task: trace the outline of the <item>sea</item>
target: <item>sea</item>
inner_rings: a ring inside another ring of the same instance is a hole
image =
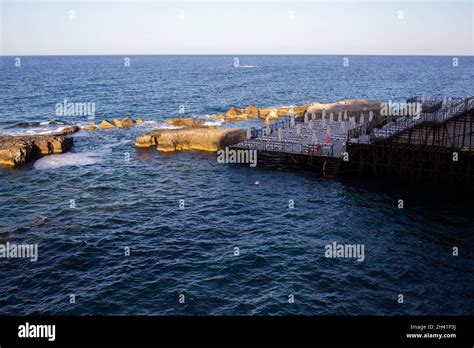
[[[67,125],[127,117],[146,121],[129,129],[83,131],[73,134],[74,146],[69,153],[48,156],[16,169],[0,168],[0,245],[37,245],[37,261],[26,258],[0,257],[0,315],[429,315],[474,315],[474,198],[448,186],[409,185],[392,178],[338,178],[328,181],[317,171],[218,163],[216,153],[198,152],[160,153],[153,149],[135,149],[134,138],[155,129],[169,127],[164,120],[179,116],[192,116],[221,127],[260,125],[260,121],[227,124],[214,119],[209,115],[225,112],[232,106],[278,107],[315,102],[327,103],[345,99],[372,99],[402,103],[409,97],[426,95],[439,100],[448,95],[456,98],[474,96],[474,56],[335,56],[253,55],[135,56],[0,56],[0,134],[49,134]],[[57,105],[61,103],[94,103],[95,115],[58,116]],[[364,259],[349,257],[327,257],[327,248],[335,244],[364,247]]]

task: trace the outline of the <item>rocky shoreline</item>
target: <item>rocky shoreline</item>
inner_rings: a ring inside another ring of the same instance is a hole
[[[31,161],[47,155],[64,153],[72,147],[74,138],[67,136],[80,130],[78,126],[71,126],[66,128],[60,133],[48,135],[28,135],[6,136],[0,136],[0,165],[3,165],[13,167],[19,166]]]
[[[157,129],[136,138],[135,143],[136,148],[147,148],[154,147],[161,152],[168,152],[192,150],[215,152],[222,148],[236,144],[246,139],[247,131],[241,128],[221,128],[206,125],[203,120],[192,117],[175,117],[165,121],[168,125],[176,127],[176,129]],[[323,110],[328,113],[339,113],[343,111],[356,118],[371,111],[380,111],[380,101],[360,99],[362,100],[344,100],[333,103],[311,103],[295,106],[272,108],[267,107],[261,108],[251,105],[244,108],[231,107],[225,114],[207,115],[211,119],[220,119],[226,122],[241,121],[252,119],[257,119],[274,121],[285,115],[293,115],[297,117],[302,117],[307,113],[318,118]],[[14,135],[0,136],[0,165],[15,167],[47,155],[64,153],[72,147],[73,139],[69,135],[80,130],[78,126],[71,126],[64,128],[60,133],[49,135]],[[81,128],[85,130],[120,128],[128,128],[144,122],[140,119],[134,120],[127,117],[123,119],[104,120],[99,124],[90,123]]]
[[[136,148],[147,148],[154,147],[161,152],[170,152],[186,150],[195,150],[215,152],[227,146],[234,145],[246,139],[247,130],[240,128],[216,128],[212,126],[206,126],[204,121],[190,117],[178,117],[169,119],[165,122],[171,126],[180,127],[177,129],[159,129],[137,137],[135,143]],[[296,117],[302,117],[307,113],[316,115],[324,110],[328,115],[345,111],[348,116],[352,116],[358,120],[363,114],[367,115],[370,111],[378,113],[380,109],[380,101],[360,99],[344,100],[333,103],[311,103],[297,106],[273,108],[258,108],[252,104],[244,108],[231,107],[225,114],[209,115],[210,119],[221,119],[226,122],[241,121],[252,119],[267,119],[271,121],[278,120],[281,116],[292,115]],[[321,117],[320,113],[316,118]]]

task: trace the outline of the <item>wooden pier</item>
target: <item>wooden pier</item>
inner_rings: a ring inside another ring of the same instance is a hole
[[[347,113],[327,114],[323,111],[307,113],[303,117],[297,118],[289,115],[265,127],[248,131],[248,139],[230,148],[256,150],[259,165],[283,165],[292,167],[309,166],[320,172],[325,178],[334,178],[340,175],[355,175],[395,176],[416,180],[443,181],[472,184],[474,164],[474,128],[473,124],[474,96],[443,106],[434,112],[424,113],[414,117],[404,117],[388,118],[385,123],[381,122],[382,117],[378,114],[361,115],[357,125],[354,117],[347,117]]]

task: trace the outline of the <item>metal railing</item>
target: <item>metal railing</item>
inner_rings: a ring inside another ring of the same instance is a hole
[[[463,99],[447,107],[443,108],[431,113],[421,113],[419,117],[407,117],[399,118],[387,124],[382,128],[373,128],[369,130],[370,123],[367,123],[355,128],[348,132],[348,136],[347,140],[350,141],[350,139],[357,138],[361,135],[369,133],[371,142],[379,140],[385,140],[418,125],[425,123],[442,123],[452,118],[470,110],[474,109],[474,95],[466,99]]]

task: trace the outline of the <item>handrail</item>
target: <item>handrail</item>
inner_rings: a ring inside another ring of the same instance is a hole
[[[434,112],[428,113],[421,113],[420,117],[416,118],[411,118],[405,117],[400,120],[394,122],[392,126],[389,122],[387,127],[383,129],[377,128],[373,128],[370,132],[370,137],[371,143],[377,139],[387,139],[417,125],[425,123],[442,123],[449,119],[472,109],[474,109],[474,96],[470,97],[459,101],[447,108],[440,109]],[[359,126],[353,129],[348,132],[347,141],[350,141],[351,138],[356,138],[362,134],[366,134],[368,128],[370,124],[370,122]]]

